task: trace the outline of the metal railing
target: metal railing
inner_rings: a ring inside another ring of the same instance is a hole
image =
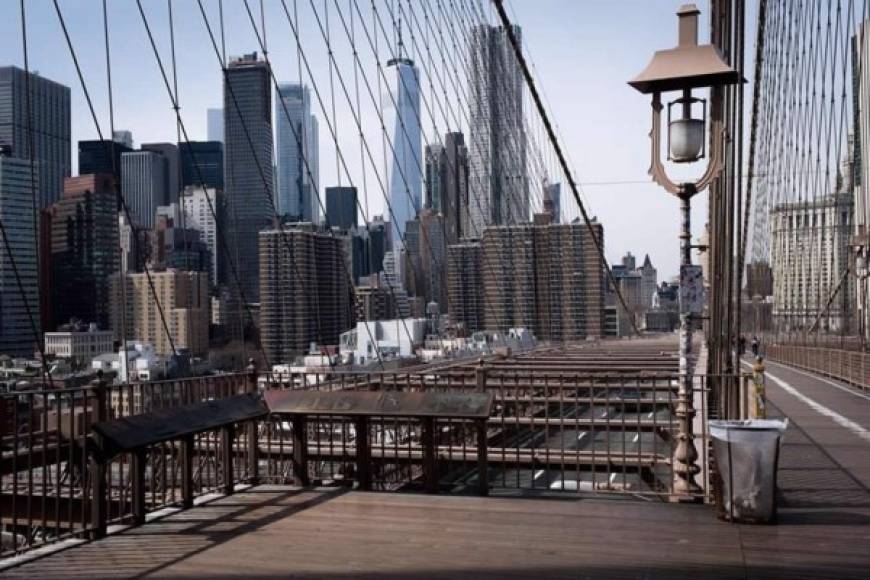
[[[612,493],[662,497],[670,496],[674,479],[673,459],[677,440],[678,376],[661,372],[612,374],[478,368],[447,369],[441,372],[378,373],[332,372],[323,374],[258,376],[255,372],[120,386],[92,385],[88,387],[0,395],[2,435],[2,468],[3,546],[0,556],[7,556],[50,541],[93,533],[91,505],[95,488],[87,456],[92,448],[88,436],[92,422],[100,418],[97,401],[105,400],[104,418],[110,419],[232,396],[257,388],[282,389],[404,391],[443,390],[492,392],[495,404],[485,432],[489,488],[546,493]],[[429,434],[419,419],[373,418],[364,439],[371,462],[370,479],[374,490],[422,489],[423,460],[434,463],[438,490],[460,492],[478,488],[478,432],[466,422],[438,418]],[[231,446],[234,483],[251,482],[250,433],[256,433],[257,475],[260,482],[283,484],[304,481],[327,485],[351,485],[357,481],[355,456],[362,441],[352,420],[313,416],[306,419],[307,460],[305,474],[295,473],[293,426],[290,420],[274,417],[258,422],[256,430],[235,429]],[[697,412],[693,421],[703,499],[710,498],[707,418],[719,416],[718,401],[740,396],[742,378],[694,376],[690,394]],[[145,473],[146,512],[181,503],[181,445],[171,442],[149,447]],[[208,432],[195,437],[193,486],[195,495],[226,489],[219,432]],[[108,523],[132,522],[132,458],[122,454],[110,462],[104,487]]]
[[[98,380],[85,387],[0,394],[0,432],[2,444],[0,463],[0,502],[3,533],[0,555],[5,556],[50,541],[88,534],[95,529],[92,514],[94,483],[89,458],[95,447],[88,436],[93,423],[226,397],[249,389],[251,377],[245,373],[110,386]],[[149,511],[175,504],[180,500],[180,469],[178,444],[166,443],[149,449],[145,473],[147,492],[146,506]],[[132,465],[130,456],[120,454],[107,466],[105,486],[107,518],[109,523],[126,523],[132,518]],[[194,492],[199,495],[218,489],[221,482],[217,433],[205,433],[196,437]],[[245,462],[240,452],[234,466],[240,480],[244,479]]]
[[[832,348],[779,344],[775,344],[764,347],[764,354],[769,360],[827,376],[850,384],[865,390],[870,389],[870,353]]]

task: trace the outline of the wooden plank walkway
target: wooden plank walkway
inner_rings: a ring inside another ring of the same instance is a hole
[[[771,363],[768,390],[772,416],[786,414],[792,422],[784,440],[780,468],[780,520],[777,526],[736,526],[717,521],[710,506],[676,505],[632,500],[490,498],[306,490],[262,486],[185,512],[180,512],[98,542],[86,543],[0,573],[5,578],[99,578],[104,577],[209,578],[464,578],[866,578],[870,561],[870,445],[860,433],[870,428],[870,400],[808,375]]]
[[[88,543],[4,572],[6,578],[94,578],[127,577],[184,578],[274,577],[323,578],[370,577],[405,578],[790,578],[865,578],[870,559],[866,547],[870,538],[870,509],[784,509],[779,526],[735,526],[716,521],[709,507],[613,500],[485,498],[297,490],[261,486],[93,543]]]

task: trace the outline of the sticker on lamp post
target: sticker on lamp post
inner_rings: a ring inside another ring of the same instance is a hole
[[[702,316],[704,309],[704,296],[703,273],[701,265],[683,265],[680,269],[679,302],[680,310],[681,315],[686,314],[693,316]]]

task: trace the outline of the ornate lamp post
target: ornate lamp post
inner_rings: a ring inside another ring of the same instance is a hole
[[[723,165],[723,128],[721,110],[721,87],[741,82],[740,74],[724,62],[714,45],[698,45],[698,16],[701,12],[692,4],[686,4],[678,10],[678,45],[672,49],[657,51],[644,71],[628,84],[643,94],[652,94],[651,164],[649,172],[655,182],[680,199],[681,222],[680,239],[680,322],[679,355],[680,375],[677,414],[679,433],[674,459],[673,495],[676,500],[696,498],[701,490],[694,478],[700,469],[696,463],[698,456],[694,441],[693,420],[696,412],[694,407],[691,370],[689,361],[692,347],[692,318],[700,314],[703,306],[703,288],[700,267],[691,265],[690,201],[693,196],[707,187],[721,172]],[[661,96],[662,92],[679,92],[680,96],[668,104],[667,160],[676,163],[692,163],[709,156],[708,167],[697,181],[676,183],[669,178],[661,159]],[[692,96],[692,89],[711,88],[711,115],[708,123],[706,100]],[[706,147],[708,124],[709,128],[709,153]],[[672,119],[672,109],[677,106],[677,117]],[[699,111],[700,117],[692,117]]]

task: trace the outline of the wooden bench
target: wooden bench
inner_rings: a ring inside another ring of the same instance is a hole
[[[422,429],[421,438],[425,487],[428,492],[436,494],[438,487],[437,462],[435,443],[435,420],[440,419],[472,421],[476,426],[478,474],[478,490],[480,495],[488,495],[487,462],[487,420],[490,416],[493,400],[492,393],[475,392],[465,393],[430,391],[424,392],[372,391],[287,391],[273,390],[264,393],[265,402],[273,415],[285,416],[291,420],[293,437],[293,468],[299,485],[309,485],[308,470],[308,446],[307,423],[310,416],[342,417],[353,420],[356,434],[356,472],[360,489],[369,491],[372,487],[371,450],[368,435],[370,422],[374,418],[407,419],[420,421]]]
[[[92,455],[95,487],[94,492],[93,517],[97,537],[104,535],[106,527],[106,470],[111,459],[126,452],[132,455],[132,502],[134,523],[140,524],[145,522],[145,469],[147,450],[151,447],[169,441],[182,441],[181,459],[182,501],[183,507],[192,507],[194,493],[193,474],[194,436],[209,431],[222,430],[220,452],[223,469],[221,475],[224,493],[231,494],[234,488],[233,467],[233,446],[235,424],[255,421],[267,417],[268,411],[259,393],[248,393],[179,407],[155,410],[148,413],[99,422],[92,426],[91,437],[95,450]],[[248,433],[249,473],[255,484],[257,477],[257,446],[256,433],[253,429]]]

